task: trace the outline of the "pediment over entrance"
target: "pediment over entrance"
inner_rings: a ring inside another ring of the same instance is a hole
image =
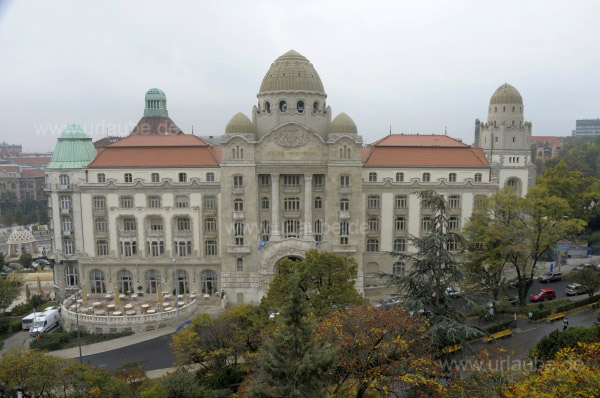
[[[328,157],[327,145],[320,136],[313,131],[300,124],[294,122],[290,122],[279,126],[271,131],[260,140],[256,147],[255,152],[257,161],[262,162],[293,161],[326,161]]]

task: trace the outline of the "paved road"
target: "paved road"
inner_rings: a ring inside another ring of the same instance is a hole
[[[535,279],[528,292],[528,304],[529,302],[529,296],[533,293],[537,293],[540,288],[553,288],[556,292],[558,298],[562,298],[566,297],[565,293],[565,289],[570,282],[566,280],[559,281],[546,283],[542,283]],[[517,294],[517,290],[510,287],[509,292],[510,294],[516,296]]]
[[[122,362],[143,360],[143,366],[146,371],[172,367],[175,359],[170,347],[170,344],[173,334],[163,336],[131,345],[123,348],[83,357],[84,363],[112,370],[116,369]]]

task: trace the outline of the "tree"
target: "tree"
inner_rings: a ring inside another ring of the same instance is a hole
[[[335,366],[328,372],[329,386],[328,390],[332,396],[350,397],[391,396],[392,392],[403,391],[406,396],[432,395],[441,391],[442,387],[435,379],[441,372],[434,355],[436,351],[431,345],[427,333],[428,324],[424,317],[411,317],[408,311],[399,307],[379,308],[368,306],[354,306],[345,311],[337,311],[319,321],[317,332],[318,339],[325,345],[338,348],[335,354]]]
[[[530,357],[544,361],[554,358],[557,352],[566,347],[575,348],[582,343],[591,343],[600,342],[600,328],[593,326],[589,328],[579,327],[571,327],[564,330],[555,330],[542,338],[531,350],[529,355]]]
[[[389,284],[396,287],[398,296],[406,307],[415,312],[426,310],[431,312],[429,333],[435,344],[439,347],[465,342],[481,335],[479,330],[467,324],[464,316],[458,309],[454,298],[448,296],[446,288],[451,287],[457,287],[463,280],[463,275],[456,258],[455,248],[463,245],[463,237],[449,229],[449,219],[446,199],[441,195],[430,190],[418,193],[423,207],[430,209],[431,213],[430,221],[431,225],[429,230],[423,237],[409,236],[408,240],[417,251],[413,253],[393,253],[396,258],[411,265],[405,275],[388,275]]]
[[[492,264],[496,261],[505,261],[513,267],[517,275],[517,287],[520,305],[525,305],[529,288],[533,282],[538,263],[545,254],[553,251],[558,241],[571,238],[582,231],[586,225],[584,220],[569,217],[571,211],[568,202],[564,199],[551,195],[544,186],[536,186],[531,189],[525,198],[521,198],[508,187],[491,196],[485,203],[483,210],[474,212],[469,221],[469,240],[466,247],[472,248],[486,241],[492,252],[481,257],[485,263]]]
[[[19,295],[20,291],[20,286],[18,281],[9,279],[0,278],[0,311],[5,311],[14,301]]]
[[[19,258],[19,262],[25,269],[31,268],[31,265],[33,260],[32,255],[28,252],[23,252]]]
[[[267,296],[263,299],[262,306],[277,309],[282,309],[288,299],[290,290],[295,282],[302,292],[302,296],[308,301],[311,310],[317,315],[327,314],[336,308],[343,308],[350,305],[366,302],[355,289],[358,265],[353,258],[330,252],[321,252],[314,249],[307,252],[306,259],[300,261],[282,260],[279,266],[279,272],[270,284]]]
[[[281,320],[278,330],[270,337],[260,350],[250,389],[252,396],[256,398],[278,397],[285,398],[314,398],[325,397],[325,372],[331,367],[333,359],[330,350],[316,343],[313,323],[307,319],[308,305],[305,294],[300,288],[298,283],[294,282],[291,286],[288,302],[282,309]]]
[[[569,279],[574,281],[582,285],[586,290],[587,294],[591,297],[595,294],[596,291],[600,290],[600,271],[595,268],[590,267],[586,267],[578,271],[573,272],[568,275]]]

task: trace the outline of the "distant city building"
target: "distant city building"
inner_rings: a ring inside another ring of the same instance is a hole
[[[13,145],[9,144],[2,142],[4,143],[0,143],[0,159],[3,159],[12,156],[17,156],[21,155],[22,151],[22,146],[20,145]]]
[[[10,164],[14,164],[27,167],[39,168],[43,169],[47,166],[50,161],[51,157],[51,153],[46,153],[44,154],[23,154],[17,157],[10,157],[6,159],[6,163]]]
[[[532,136],[531,138],[532,146],[535,150],[535,154],[536,159],[542,159],[543,161],[547,161],[557,156],[561,148],[561,142],[559,137],[553,136]]]
[[[123,138],[124,137],[114,136],[108,136],[94,142],[94,146],[97,148],[104,148],[113,143]]]
[[[583,119],[581,120],[576,120],[576,129],[572,133],[573,136],[600,136],[600,119]]]
[[[25,167],[18,165],[0,165],[0,193],[5,192],[14,192],[19,200],[30,198],[36,200],[46,200],[46,195],[44,191],[45,175],[44,171],[38,168]]]

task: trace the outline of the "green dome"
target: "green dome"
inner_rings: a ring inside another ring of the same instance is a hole
[[[71,124],[66,127],[66,128],[59,137],[63,138],[89,138],[82,128],[77,124]]]
[[[165,93],[161,89],[155,88],[151,88],[146,92],[145,97],[145,102],[144,117],[168,117],[168,113],[166,105],[167,99]]]
[[[50,162],[47,167],[49,169],[69,169],[84,168],[96,158],[97,151],[92,141],[78,124],[69,124],[59,138]]]

